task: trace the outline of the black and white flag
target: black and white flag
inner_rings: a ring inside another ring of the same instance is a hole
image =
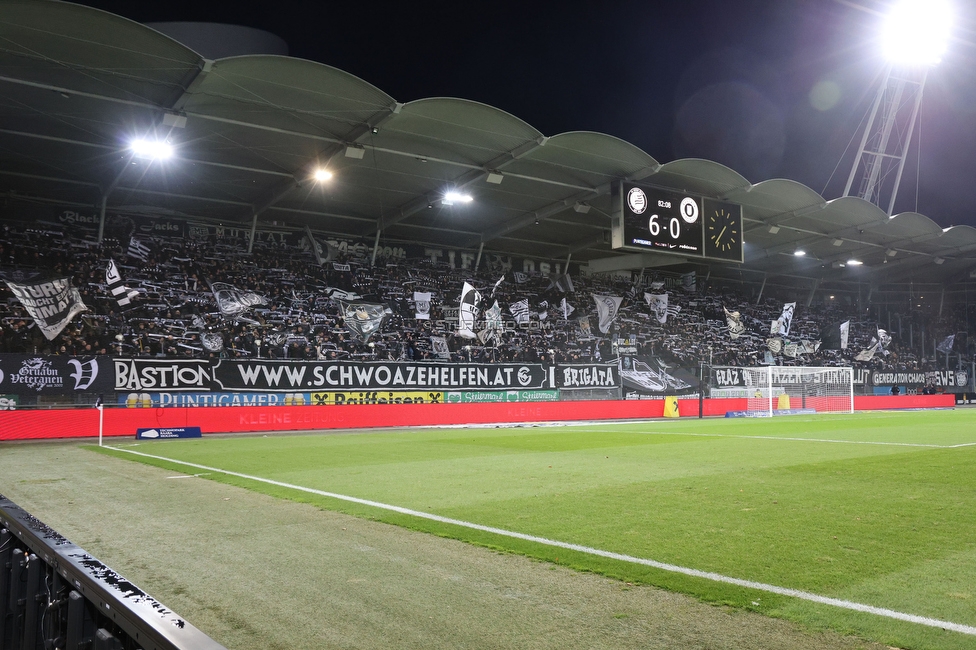
[[[267,298],[254,292],[240,290],[232,285],[221,282],[215,282],[210,285],[219,311],[226,317],[240,319],[244,313],[257,306],[267,305]]]
[[[823,328],[820,333],[820,348],[826,350],[842,350],[848,348],[850,322],[849,320],[842,323],[833,323]]]
[[[134,237],[131,237],[127,252],[128,257],[137,259],[145,263],[148,262],[150,252],[150,248]]]
[[[522,272],[515,271],[513,274],[514,279],[517,284],[523,284],[529,280],[529,276]]]
[[[499,279],[493,286],[491,293],[491,296],[494,296],[499,287],[503,282],[505,278],[505,275],[502,275]]]
[[[768,350],[773,354],[780,354],[783,349],[783,339],[778,337],[768,338],[766,342]]]
[[[723,307],[726,318],[730,336],[733,340],[736,339],[745,332],[745,326],[742,322],[740,313],[737,311],[730,312],[727,308]]]
[[[944,339],[936,348],[937,351],[948,355],[952,351],[955,339],[955,334],[951,334]]]
[[[592,334],[589,319],[586,315],[578,319],[578,325],[581,339],[592,339]]]
[[[564,320],[568,320],[570,315],[575,311],[574,307],[568,303],[567,299],[564,296],[561,301],[560,307],[562,311]]]
[[[413,298],[415,305],[415,318],[421,320],[430,320],[431,292],[414,292]]]
[[[221,351],[223,348],[223,338],[219,333],[206,332],[201,335],[201,342],[204,349],[210,352],[216,353]]]
[[[77,289],[70,286],[70,278],[53,275],[45,271],[11,271],[0,274],[7,285],[23,306],[40,330],[48,340],[53,340],[76,315],[87,310]]]
[[[496,300],[491,308],[485,310],[485,328],[478,333],[478,337],[482,344],[486,343],[493,340],[497,341],[499,334],[503,330],[502,310]]]
[[[110,259],[106,272],[106,284],[109,291],[116,300],[120,308],[128,308],[132,299],[139,295],[139,290],[130,289],[124,285],[123,281],[114,259]]]
[[[438,336],[430,336],[433,355],[437,358],[444,360],[450,360],[450,351],[446,337]]]
[[[648,304],[651,311],[660,324],[666,324],[668,316],[677,316],[681,309],[679,305],[670,305],[668,294],[658,294],[644,293],[644,299]]]
[[[510,313],[512,314],[517,324],[527,323],[530,320],[528,300],[527,298],[511,304],[509,308]]]
[[[373,335],[379,332],[387,318],[392,315],[392,311],[387,305],[381,304],[361,302],[340,302],[340,307],[345,327],[358,339],[365,342]]]
[[[323,250],[322,246],[314,237],[309,226],[306,225],[305,229],[305,233],[308,245],[312,252],[318,265],[321,266],[329,261],[329,257]]]
[[[622,297],[591,294],[595,302],[599,319],[598,328],[604,334],[608,332],[611,324],[617,317],[620,305],[623,299]]]
[[[785,336],[789,335],[791,325],[796,305],[795,301],[790,303],[785,303],[781,315],[777,321],[774,321],[771,327],[771,334],[779,334]]]
[[[564,273],[555,276],[551,281],[550,288],[555,288],[561,292],[566,293],[574,293],[575,291],[574,285],[572,280],[568,273]]]
[[[457,335],[466,338],[471,339],[477,337],[474,329],[477,318],[480,312],[479,306],[481,299],[481,294],[471,285],[467,282],[464,282],[459,304],[459,323]]]

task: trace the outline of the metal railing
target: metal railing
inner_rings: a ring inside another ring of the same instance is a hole
[[[0,495],[0,648],[7,650],[35,650],[39,648],[60,648],[67,650],[227,650],[148,594],[12,502]]]

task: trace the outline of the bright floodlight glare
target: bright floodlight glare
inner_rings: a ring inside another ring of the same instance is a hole
[[[863,262],[855,259],[850,259],[845,263],[849,266],[858,266],[863,264]]]
[[[130,148],[136,156],[145,158],[158,159],[167,159],[173,156],[174,151],[172,146],[167,142],[158,140],[136,139],[130,143]]]
[[[316,181],[321,182],[328,181],[333,177],[333,173],[325,169],[316,169],[313,176]]]
[[[474,198],[470,195],[464,194],[454,191],[448,191],[444,196],[444,203],[448,205],[452,205],[455,203],[470,203]]]
[[[797,249],[793,252],[794,256],[801,257],[806,255],[805,251],[801,249]]]
[[[952,7],[949,0],[902,0],[899,4],[895,5],[885,20],[882,35],[882,44],[885,57],[893,64],[930,66],[939,63],[946,50],[950,31],[953,21]]]

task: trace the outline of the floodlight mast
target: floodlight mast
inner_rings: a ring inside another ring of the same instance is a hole
[[[888,64],[861,140],[860,146],[842,196],[857,196],[884,209],[887,200],[886,213],[892,215],[905,164],[920,110],[924,86],[929,69],[940,61],[945,51],[951,22],[951,11],[947,0],[904,0],[892,10],[886,22],[882,42]],[[860,181],[856,194],[851,192],[860,171]]]

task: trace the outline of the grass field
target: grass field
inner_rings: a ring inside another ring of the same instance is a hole
[[[957,410],[738,420],[684,420],[586,426],[417,430],[328,435],[245,437],[121,444],[103,451],[294,500],[519,553],[632,582],[649,583],[703,598],[907,648],[975,648],[976,640],[976,410]],[[729,578],[757,583],[748,588],[722,580]],[[780,588],[804,592],[797,597],[775,592]],[[830,605],[815,601],[819,596],[837,600]],[[883,611],[858,611],[862,605]]]

